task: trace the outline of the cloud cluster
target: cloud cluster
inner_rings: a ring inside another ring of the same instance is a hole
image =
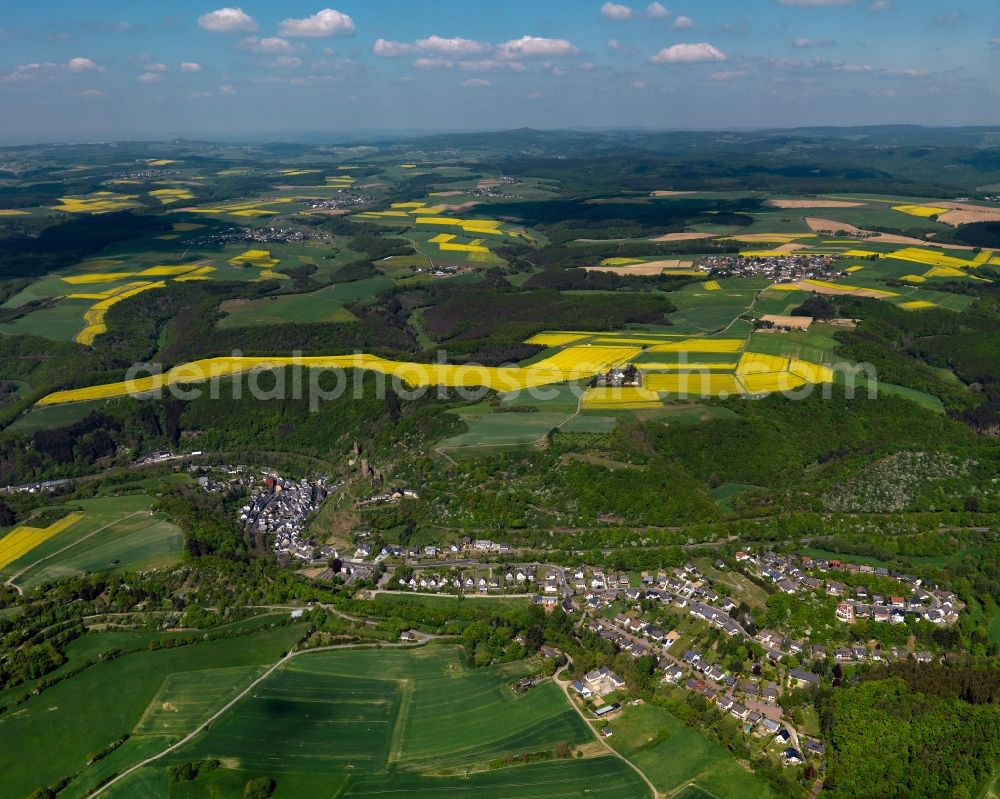
[[[684,43],[664,48],[649,58],[652,63],[667,64],[710,62],[719,62],[727,60],[727,56],[713,45],[706,43],[696,43],[692,44]]]
[[[672,12],[658,2],[651,2],[643,12],[626,5],[609,1],[602,5],[599,12],[601,17],[606,20],[616,22],[622,22],[637,19],[646,19],[655,20],[666,19],[672,16]]]
[[[535,58],[551,58],[577,55],[581,51],[568,40],[540,37],[527,35],[495,45],[459,37],[450,38],[433,35],[410,43],[383,39],[376,40],[373,50],[374,55],[387,58],[419,55],[414,64],[419,69],[443,68],[482,69],[505,69],[522,70],[521,60]],[[471,57],[487,55],[494,57],[477,59]]]
[[[263,38],[253,37],[247,37],[240,41],[236,48],[250,52],[267,55],[286,54],[294,52],[299,48],[287,40],[279,37],[267,37]]]
[[[94,61],[89,58],[83,57],[73,57],[67,63],[67,69],[73,72],[104,71]]]
[[[199,27],[207,31],[221,33],[248,32],[256,31],[259,27],[251,16],[238,7],[225,7],[200,15],[197,20]]]
[[[70,59],[66,63],[46,62],[32,62],[15,66],[10,72],[0,72],[0,83],[11,83],[46,78],[52,78],[67,73],[105,72],[104,68],[89,58],[78,56]]]
[[[319,38],[354,35],[357,31],[354,21],[349,15],[333,9],[326,8],[308,17],[299,19],[290,18],[283,20],[279,25],[278,33],[282,36],[291,37]]]

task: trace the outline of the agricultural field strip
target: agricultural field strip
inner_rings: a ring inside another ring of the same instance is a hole
[[[569,347],[544,360],[525,367],[489,367],[469,365],[434,364],[392,361],[369,355],[281,357],[225,357],[206,359],[182,364],[162,374],[85,388],[55,392],[41,399],[38,405],[43,406],[92,399],[107,399],[153,392],[170,385],[203,382],[258,370],[297,365],[304,368],[329,369],[365,369],[393,376],[412,386],[485,386],[502,392],[590,377],[632,360],[641,350],[633,347]]]
[[[24,556],[43,542],[65,530],[83,518],[84,513],[71,513],[45,528],[39,528],[26,525],[21,525],[13,529],[0,539],[0,569]]]
[[[141,769],[186,745],[211,727],[217,721],[282,667],[286,665],[294,658],[305,655],[347,650],[368,651],[364,645],[342,644],[289,652],[273,664],[267,668],[208,718],[202,721],[191,731],[159,752],[132,765],[89,794],[87,799],[93,799],[129,775]],[[381,648],[412,649],[422,648],[426,644],[384,643]],[[395,725],[406,725],[410,720],[410,711],[405,707],[401,707]],[[398,732],[394,729],[392,737],[393,753],[399,754]],[[614,753],[640,775],[645,779],[640,770],[624,758]],[[390,678],[370,677],[369,679],[381,679],[396,683],[409,681]],[[574,709],[586,723],[586,717],[571,703]],[[585,727],[593,736],[593,728],[587,723]],[[337,673],[335,669],[331,674]],[[561,686],[565,692],[565,686]]]
[[[195,729],[157,753],[144,759],[124,770],[89,794],[86,799],[93,799],[103,793],[109,788],[136,771],[145,767],[187,744],[208,728],[282,666],[294,658],[305,655],[328,651],[355,649],[359,645],[343,644],[289,652],[262,672],[258,677],[207,719],[199,724]],[[406,643],[382,643],[381,647],[403,648],[412,649],[424,645],[420,644],[415,645]]]
[[[73,548],[97,534],[130,518],[142,514],[148,514],[148,511],[139,510],[122,517],[115,519],[101,527],[74,541],[66,546],[27,565],[7,579],[5,584],[13,587],[21,594],[22,590],[16,583],[17,579],[40,564]],[[0,553],[0,567],[7,565],[12,561],[2,564],[3,558]],[[68,525],[62,529],[68,529]],[[80,516],[85,514],[76,514]]]

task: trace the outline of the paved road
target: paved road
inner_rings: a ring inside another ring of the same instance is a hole
[[[660,799],[663,794],[657,790],[655,786],[641,769],[612,747],[601,736],[595,732],[595,737],[602,746],[611,754],[626,764],[641,777],[650,789],[653,799]],[[590,720],[574,700],[569,691],[570,681],[560,681],[556,675],[553,680],[562,690],[568,702],[583,720],[590,730],[594,730]],[[572,661],[567,654],[567,669],[572,667]]]

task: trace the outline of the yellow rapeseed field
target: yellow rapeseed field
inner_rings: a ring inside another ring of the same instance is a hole
[[[164,205],[174,203],[180,200],[188,200],[193,199],[193,193],[188,189],[175,189],[170,188],[149,191],[149,195],[157,199]]]
[[[138,195],[120,195],[103,191],[94,193],[88,196],[69,196],[59,198],[60,205],[48,207],[54,210],[70,213],[81,213],[102,214],[133,206]]]
[[[278,264],[279,260],[272,258],[269,250],[254,249],[250,249],[239,255],[229,259],[228,262],[234,265],[239,265],[245,263],[249,263],[254,266],[264,268],[269,268]]]
[[[590,387],[581,398],[581,407],[591,409],[627,410],[653,408],[662,408],[663,404],[656,392],[637,387]]]
[[[604,259],[599,263],[604,266],[619,266],[639,264],[644,263],[641,259],[622,257],[613,257]]]
[[[926,277],[924,276],[912,274],[908,274],[901,277],[900,279],[908,282],[917,283],[921,283],[926,282]]]
[[[917,310],[937,307],[935,303],[922,300],[915,300],[899,303],[898,307],[908,310]]]
[[[977,265],[970,261],[946,255],[918,247],[908,247],[889,253],[886,257],[899,260],[904,260],[931,266],[950,267],[956,269],[973,267]]]
[[[30,215],[30,212],[22,210],[16,209],[0,209],[0,217],[8,217]]]
[[[0,539],[0,568],[3,568],[22,557],[51,537],[65,530],[82,518],[84,514],[79,511],[68,515],[45,528],[32,527],[27,525],[19,525],[13,529]]]
[[[711,280],[703,283],[703,288],[710,291],[716,291],[721,289],[720,283],[716,280]]]
[[[782,372],[788,370],[789,362],[788,357],[757,353],[745,352],[741,357],[736,369],[737,374],[743,375],[778,372]]]
[[[732,396],[742,393],[740,384],[735,375],[728,373],[699,373],[678,372],[674,373],[653,373],[644,375],[644,386],[651,391],[700,396]]]
[[[880,257],[881,253],[874,251],[859,249],[851,249],[843,252],[842,255],[849,257],[867,258],[872,256],[876,257]]]
[[[165,287],[166,283],[162,281],[155,282],[140,282],[127,284],[117,290],[112,294],[96,302],[84,315],[85,327],[74,337],[74,341],[88,346],[92,345],[95,338],[107,331],[105,320],[107,310],[113,305],[125,299],[151,289]]]
[[[244,373],[252,370],[276,368],[298,364],[305,368],[354,368],[372,370],[397,377],[410,386],[485,386],[500,391],[509,391],[591,377],[632,360],[640,350],[627,347],[593,347],[584,345],[569,347],[540,362],[524,367],[493,367],[392,361],[365,354],[336,356],[278,357],[224,357],[205,359],[180,365],[162,374],[84,388],[55,392],[42,398],[38,404],[44,406],[93,399],[105,399],[151,392],[173,384],[200,383],[209,379]]]
[[[802,378],[807,382],[815,384],[834,382],[834,372],[830,367],[799,359],[792,358],[789,362],[788,368],[791,373]]]
[[[773,372],[757,373],[741,375],[740,379],[746,391],[752,394],[763,394],[798,388],[807,383],[805,379],[791,372],[785,371],[781,372]]]
[[[919,205],[900,205],[898,206],[893,206],[892,210],[923,218],[940,215],[948,212],[949,209],[945,208]]]
[[[79,285],[104,283],[127,278],[134,276],[134,272],[116,272],[112,273],[94,273],[61,277],[61,280],[72,285]]]
[[[924,277],[954,277],[963,278],[967,276],[967,273],[960,269],[948,266],[935,266],[924,273]]]

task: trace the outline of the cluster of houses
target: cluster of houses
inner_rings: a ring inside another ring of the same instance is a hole
[[[536,581],[535,570],[530,567],[511,567],[494,574],[471,573],[458,571],[448,574],[433,574],[429,573],[415,574],[407,579],[401,578],[396,581],[402,588],[440,590],[456,593],[483,593],[515,590],[522,593],[533,587]],[[556,577],[538,580],[538,586],[549,592],[554,593],[558,590]]]
[[[839,258],[833,255],[802,255],[791,252],[776,252],[772,255],[760,256],[709,256],[699,261],[698,268],[708,272],[712,278],[747,277],[765,277],[774,282],[793,282],[805,279],[819,279],[828,280],[846,275],[838,264]]]
[[[419,493],[414,489],[406,487],[393,487],[365,499],[361,500],[356,503],[356,507],[361,508],[379,504],[399,502],[404,499],[419,499]]]
[[[836,617],[847,624],[863,618],[886,623],[904,623],[908,617],[925,620],[935,624],[948,625],[957,622],[962,605],[952,592],[936,588],[928,589],[922,585],[922,580],[914,576],[896,573],[885,567],[845,562],[835,559],[826,559],[766,552],[758,556],[742,551],[736,553],[736,560],[759,577],[768,580],[784,593],[793,594],[803,591],[824,590],[828,596],[843,598],[836,609]],[[855,574],[870,574],[876,577],[891,579],[899,583],[899,595],[871,593],[863,586],[850,587],[834,579],[820,578],[814,575],[840,571]]]
[[[215,246],[240,243],[298,243],[311,239],[321,239],[323,235],[308,228],[264,226],[258,228],[243,226],[229,226],[195,237],[192,241],[192,246]]]
[[[312,481],[285,479],[273,472],[266,472],[261,480],[253,479],[248,500],[239,510],[239,518],[244,527],[257,540],[271,540],[274,553],[307,561],[324,560],[336,557],[336,551],[331,547],[321,547],[315,541],[307,540],[303,535],[308,517],[318,509],[330,491],[336,489],[336,484],[329,484],[324,477]]]

